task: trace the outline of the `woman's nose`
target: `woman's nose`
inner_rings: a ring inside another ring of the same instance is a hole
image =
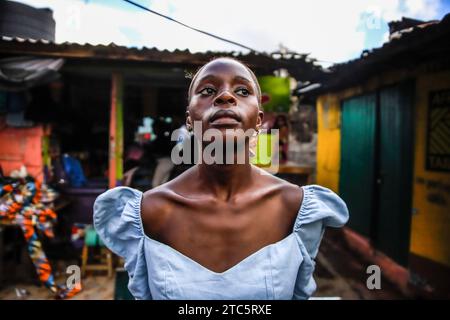
[[[221,105],[225,104],[236,105],[236,100],[234,96],[227,90],[225,90],[219,95],[218,95],[214,101],[214,105]]]

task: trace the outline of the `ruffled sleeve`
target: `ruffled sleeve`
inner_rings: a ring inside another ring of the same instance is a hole
[[[130,291],[136,299],[152,299],[148,285],[147,270],[144,253],[144,233],[142,229],[140,214],[140,209],[142,192],[128,187],[116,187],[105,192],[98,197],[94,204],[94,226],[102,241],[111,251],[124,258],[125,262],[124,266],[129,275],[129,283],[128,287]]]
[[[311,185],[303,187],[304,194],[302,203],[294,227],[294,232],[296,235],[304,260],[300,268],[297,278],[294,294],[294,299],[307,299],[313,294],[316,289],[316,284],[313,278],[313,273],[315,265],[314,259],[316,258],[323,235],[326,227],[341,227],[348,221],[349,215],[348,209],[344,201],[335,193],[329,189],[316,185]]]

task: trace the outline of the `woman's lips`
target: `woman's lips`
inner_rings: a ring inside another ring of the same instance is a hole
[[[232,117],[228,116],[222,116],[224,117],[219,117],[212,121],[211,122],[212,125],[232,125],[239,124],[239,121],[236,119]]]

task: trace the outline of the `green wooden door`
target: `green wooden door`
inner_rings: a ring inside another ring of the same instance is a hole
[[[348,226],[354,230],[366,236],[370,236],[370,232],[374,197],[374,167],[376,98],[376,94],[367,95],[356,97],[343,101],[342,105],[341,138],[341,160],[339,193],[346,203],[349,209],[350,215]]]
[[[411,214],[412,181],[413,125],[412,85],[408,83],[379,90],[379,149],[377,182],[378,186],[377,194],[377,211],[372,240],[377,247],[400,264],[407,265],[409,249]]]
[[[375,247],[389,256],[402,265],[407,265],[409,246],[411,218],[413,156],[413,83],[405,83],[395,86],[385,88],[375,93],[351,98],[343,101],[342,106],[341,145],[340,194],[346,202],[350,212],[349,227],[363,235],[367,236]]]

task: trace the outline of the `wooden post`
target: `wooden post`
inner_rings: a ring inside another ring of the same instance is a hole
[[[120,184],[120,181],[123,177],[123,80],[120,74],[115,73],[112,75],[111,92],[110,124],[109,133],[109,188],[113,188]]]
[[[116,179],[116,185],[122,184],[123,174],[123,153],[124,149],[123,142],[123,79],[121,75],[118,75],[117,83],[117,87],[116,122]]]

